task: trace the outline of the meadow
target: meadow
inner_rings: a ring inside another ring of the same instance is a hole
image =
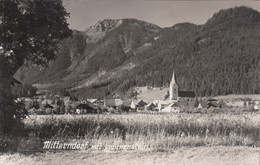
[[[57,165],[62,164],[135,164],[163,164],[216,165],[220,164],[255,165],[259,164],[260,158],[259,154],[260,150],[260,112],[239,112],[233,113],[233,111],[223,113],[219,111],[213,110],[208,113],[192,113],[188,112],[175,114],[171,113],[159,114],[109,114],[77,115],[30,115],[24,122],[25,129],[24,134],[25,136],[20,139],[20,152],[6,152],[0,155],[0,164],[26,164],[30,165],[39,164],[53,164]],[[43,141],[58,141],[64,143],[75,143],[82,144],[88,142],[90,147],[85,150],[71,150],[43,149]],[[106,146],[146,146],[143,148],[117,148],[109,147],[109,150],[105,150]],[[30,148],[26,151],[22,149]],[[8,141],[11,143],[16,141]],[[97,148],[94,146],[102,146]]]
[[[88,141],[93,144],[116,144],[149,145],[149,148],[154,149],[168,149],[186,146],[190,147],[207,146],[241,146],[260,147],[260,113],[241,113],[237,114],[229,113],[209,113],[205,114],[197,113],[192,114],[188,113],[182,113],[176,114],[170,113],[162,115],[140,114],[110,114],[88,115],[32,115],[24,121],[26,131],[33,131],[36,138],[45,140],[76,141],[81,142]]]

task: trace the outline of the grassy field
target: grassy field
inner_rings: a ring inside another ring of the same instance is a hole
[[[128,144],[145,144],[154,149],[166,149],[187,146],[195,147],[198,146],[249,146],[260,147],[260,113],[228,114],[193,114],[183,113],[181,114],[158,115],[140,114],[118,114],[108,115],[104,114],[100,115],[71,115],[49,116],[32,116],[24,121],[26,129],[37,131],[37,135],[42,139],[71,140],[85,141],[87,140],[93,143]]]
[[[32,132],[34,133],[21,141],[26,145],[34,141],[43,143],[45,141],[58,141],[62,143],[81,144],[89,143],[87,148],[76,150],[43,149],[41,145],[35,151],[27,153],[22,152],[10,154],[10,152],[0,155],[0,164],[59,164],[166,164],[215,165],[219,164],[258,165],[260,162],[260,113],[242,112],[244,113],[186,113],[158,115],[144,114],[111,114],[89,115],[32,115],[24,121],[26,134]],[[130,146],[137,146],[133,148]]]

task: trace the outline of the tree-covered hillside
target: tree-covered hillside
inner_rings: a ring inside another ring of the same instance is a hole
[[[117,93],[125,93],[135,86],[144,86],[146,85],[167,87],[170,81],[173,70],[175,71],[177,82],[181,90],[192,90],[196,92],[197,96],[235,94],[253,94],[260,93],[260,76],[259,72],[260,68],[259,60],[260,56],[260,13],[250,8],[244,7],[237,7],[232,9],[222,10],[217,13],[204,24],[199,26],[189,23],[178,24],[168,28],[162,29],[151,26],[143,25],[139,22],[135,20],[122,25],[107,33],[104,37],[94,44],[87,43],[83,54],[71,61],[74,68],[69,71],[79,77],[77,82],[81,83],[91,80],[96,80],[75,91],[75,94],[81,97],[103,97]],[[135,66],[118,76],[109,76],[120,73],[121,68],[130,64]],[[85,58],[89,59],[85,63],[83,62]],[[82,71],[78,75],[77,69]],[[96,75],[100,74],[93,79],[93,75]],[[75,61],[78,61],[77,65],[75,65]]]
[[[259,63],[260,53],[259,43],[260,45],[260,15],[257,11],[244,7],[240,7],[232,9],[223,10],[213,16],[205,25],[199,26],[188,24],[179,24],[163,31],[161,39],[154,43],[152,47],[137,59],[146,59],[145,63],[140,63],[139,67],[129,73],[129,79],[135,80],[133,83],[138,86],[142,85],[163,86],[167,86],[170,81],[172,70],[176,71],[177,82],[182,90],[194,90],[198,96],[213,95],[220,95],[234,93],[241,93],[245,94],[252,93],[260,93]]]

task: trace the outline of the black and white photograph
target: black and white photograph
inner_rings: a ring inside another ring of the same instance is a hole
[[[254,0],[83,0],[0,0],[0,165],[260,165],[260,1]]]

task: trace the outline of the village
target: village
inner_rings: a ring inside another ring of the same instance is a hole
[[[198,98],[193,91],[180,91],[176,82],[174,71],[173,73],[169,88],[156,88],[145,86],[147,87],[139,87],[135,88],[136,91],[139,97],[132,99],[111,98],[107,98],[102,100],[90,98],[88,98],[77,101],[72,100],[70,97],[62,97],[58,95],[52,95],[48,93],[42,93],[32,97],[19,97],[14,101],[24,103],[25,108],[29,114],[35,114],[39,115],[46,114],[83,114],[114,113],[160,113],[170,112],[171,113],[180,113],[184,109],[199,109],[222,108],[244,108],[248,110],[254,111],[258,111],[260,104],[260,100],[245,99],[235,100],[229,101],[231,100],[216,99],[211,97],[207,98]]]

